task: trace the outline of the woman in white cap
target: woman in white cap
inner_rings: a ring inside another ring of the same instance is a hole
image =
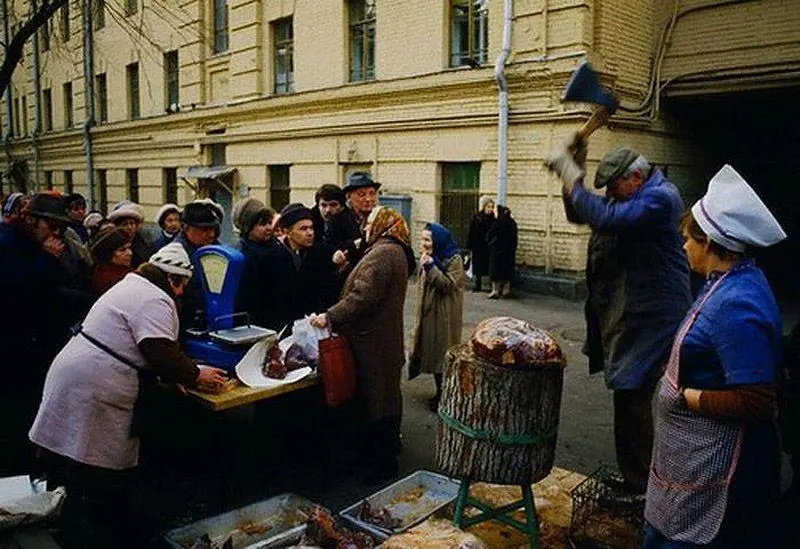
[[[139,454],[139,429],[142,419],[136,407],[141,375],[158,376],[162,381],[184,384],[221,384],[225,379],[223,370],[194,364],[178,347],[178,313],[176,301],[182,294],[192,273],[191,262],[180,244],[172,243],[155,253],[149,260],[102,295],[89,312],[80,329],[55,358],[47,374],[41,405],[28,437],[41,448],[49,483],[65,486],[69,495],[64,512],[65,527],[70,547],[121,547],[125,541],[135,546],[130,510],[126,506],[133,468],[137,467]]]
[[[711,180],[706,195],[686,213],[682,226],[686,252],[692,269],[707,277],[706,284],[678,330],[657,397],[654,446],[646,500],[645,518],[647,522],[644,545],[645,549],[776,547],[775,503],[779,494],[779,445],[773,419],[776,405],[776,375],[780,360],[782,327],[778,307],[764,274],[747,255],[748,248],[772,246],[787,236],[755,192],[733,168],[726,164]]]
[[[117,203],[106,218],[115,225],[123,229],[128,233],[133,254],[132,263],[133,269],[146,261],[154,251],[151,244],[142,233],[141,229],[144,218],[143,208],[138,204],[127,200]]]
[[[161,230],[160,234],[153,243],[153,249],[156,251],[171,243],[179,233],[181,229],[181,210],[176,204],[168,203],[161,206],[157,212],[154,220]]]

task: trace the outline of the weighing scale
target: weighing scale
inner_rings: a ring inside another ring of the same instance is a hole
[[[210,245],[199,248],[192,257],[196,275],[200,277],[204,294],[207,325],[205,330],[188,329],[184,344],[187,355],[201,363],[219,367],[233,374],[236,365],[243,357],[252,344],[267,337],[278,337],[275,331],[250,324],[247,312],[235,313],[234,308],[235,297],[243,270],[245,258],[239,250],[223,245]],[[235,321],[243,318],[246,322],[242,325],[235,325]]]

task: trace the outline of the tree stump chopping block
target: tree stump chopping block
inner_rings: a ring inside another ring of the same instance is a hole
[[[451,476],[499,484],[529,485],[546,477],[552,469],[556,444],[563,379],[563,364],[519,370],[496,366],[476,356],[468,343],[450,347],[445,357],[444,376],[439,409],[440,421],[438,428],[436,461],[439,468]]]

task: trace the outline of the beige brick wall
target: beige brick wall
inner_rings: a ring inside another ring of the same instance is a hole
[[[163,168],[174,167],[183,175],[190,166],[207,163],[207,144],[225,143],[227,163],[238,168],[233,178],[235,199],[244,193],[269,201],[268,165],[290,165],[291,200],[311,202],[315,189],[323,183],[342,183],[346,165],[368,166],[388,194],[410,194],[415,235],[424,223],[439,218],[442,162],[481,162],[480,193],[497,193],[497,90],[492,68],[449,68],[449,3],[428,0],[378,1],[376,82],[348,84],[347,0],[230,0],[230,51],[213,56],[209,39],[212,0],[184,0],[152,4],[138,16],[149,31],[149,40],[133,37],[111,17],[97,37],[96,71],[108,74],[110,123],[93,128],[95,168],[107,170],[109,204],[126,197],[125,169],[139,169],[140,196],[150,218],[163,200]],[[510,105],[508,203],[520,227],[519,263],[553,272],[583,270],[588,230],[566,222],[560,197],[560,183],[542,167],[548,152],[586,118],[587,105],[561,105],[561,90],[583,52],[588,52],[604,77],[629,103],[640,100],[646,88],[656,35],[668,14],[667,2],[627,0],[515,0],[511,63],[509,67]],[[784,14],[791,0],[767,0],[732,5],[721,22],[710,9],[680,19],[664,70],[676,75],[684,62],[700,67],[720,52],[730,37],[736,63],[744,67],[759,52],[783,52],[792,63],[800,61],[800,52],[795,52],[798,22]],[[83,121],[83,73],[80,35],[76,32],[68,45],[53,40],[53,51],[42,56],[42,87],[52,89],[55,130],[39,137],[41,169],[53,172],[55,186],[63,188],[64,170],[74,170],[75,189],[85,192],[85,155],[80,129],[64,130],[61,85],[73,81],[76,124]],[[660,119],[654,123],[618,116],[612,128],[599,131],[590,141],[588,165],[590,181],[602,156],[616,145],[634,145],[656,164],[668,166],[669,177],[686,190],[698,184],[689,142],[678,138]],[[294,22],[295,94],[274,96],[271,22],[291,16]],[[180,113],[165,115],[163,51],[180,51]],[[142,120],[127,120],[125,65],[140,62]],[[27,93],[28,127],[34,126],[30,47],[11,84],[16,97]],[[489,58],[492,63],[501,47],[503,1],[490,1]],[[11,139],[11,155],[33,169],[31,139]],[[762,48],[739,25],[749,22],[753,37],[767,36]],[[192,199],[191,188],[181,185],[180,201]],[[73,30],[80,29],[78,10],[73,13]],[[680,6],[698,6],[701,0],[685,0]],[[695,56],[698,49],[709,51],[707,58]],[[705,44],[704,27],[714,31]],[[7,167],[9,159],[4,153],[0,164]]]

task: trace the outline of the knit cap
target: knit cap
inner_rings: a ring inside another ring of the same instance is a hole
[[[248,235],[252,229],[264,215],[269,212],[265,204],[256,198],[250,197],[234,204],[232,215],[232,220],[234,225],[243,236]]]
[[[128,234],[124,229],[112,226],[108,226],[100,231],[89,247],[94,260],[98,263],[106,263],[110,261],[115,251],[125,245],[128,241]]]

